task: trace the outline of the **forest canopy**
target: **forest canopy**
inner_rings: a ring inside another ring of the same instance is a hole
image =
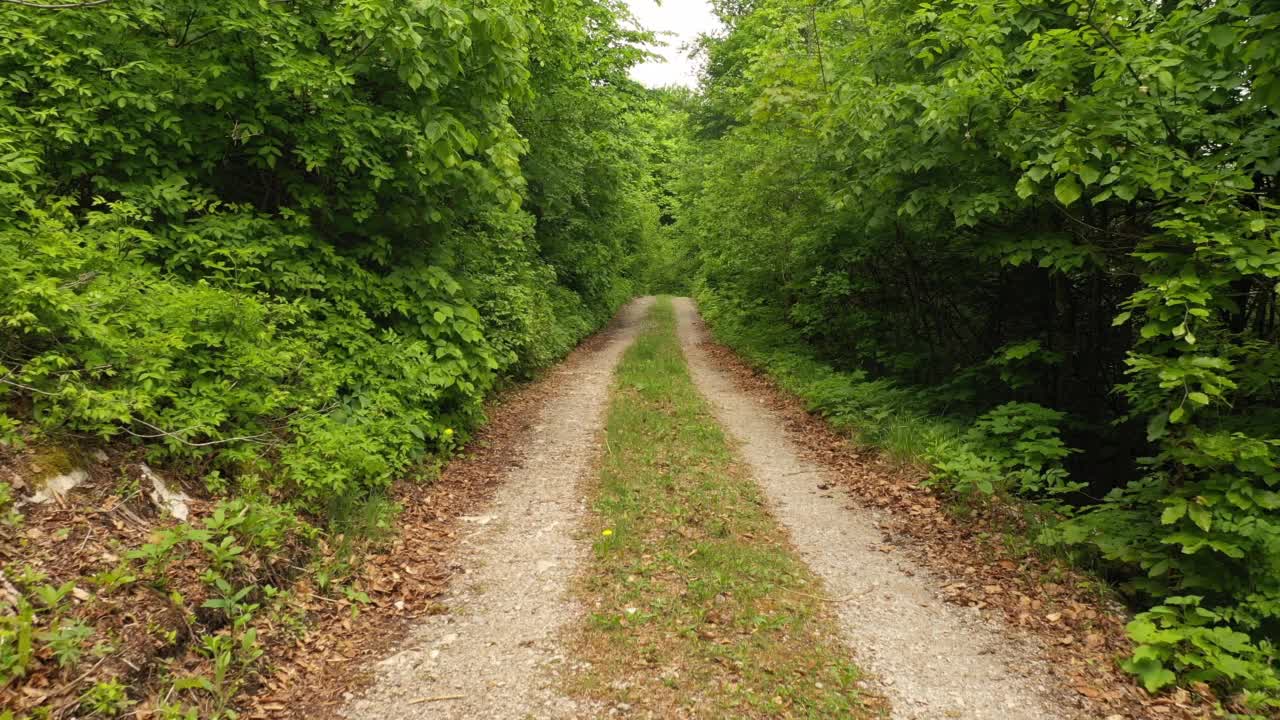
[[[1183,678],[1245,691],[1244,706],[1280,691],[1280,306],[1280,4],[1263,1],[1192,2],[971,0],[750,0],[717,3],[727,32],[704,40],[703,92],[678,108],[688,116],[675,236],[695,269],[695,292],[718,334],[806,397],[814,408],[897,453],[929,461],[935,485],[962,495],[1017,497],[1038,502],[1051,512],[1040,539],[1116,582],[1140,611],[1129,631],[1139,647],[1126,665],[1152,692]]]
[[[626,75],[645,36],[630,26],[619,2],[309,2],[130,0],[59,11],[0,4],[0,378],[0,433],[11,442],[34,432],[142,440],[161,458],[191,460],[212,486],[261,486],[308,501],[379,488],[427,451],[448,450],[479,417],[483,398],[498,378],[527,374],[559,358],[634,293],[635,265],[657,223],[650,167],[651,100]]]

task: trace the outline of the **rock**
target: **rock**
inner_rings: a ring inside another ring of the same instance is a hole
[[[143,462],[139,467],[144,477],[151,482],[152,488],[147,494],[158,509],[168,514],[181,522],[185,522],[189,516],[189,506],[190,498],[180,491],[170,490],[162,477]]]
[[[44,504],[56,498],[60,499],[64,497],[73,489],[89,478],[88,473],[81,469],[74,469],[69,472],[52,477],[45,482],[44,487],[29,498],[28,502],[36,504]]]

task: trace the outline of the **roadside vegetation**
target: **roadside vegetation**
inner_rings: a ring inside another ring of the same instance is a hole
[[[589,612],[588,624],[573,646],[592,666],[574,680],[576,690],[613,708],[634,706],[671,717],[842,718],[876,717],[875,701],[859,692],[860,673],[840,640],[820,583],[794,553],[775,519],[766,511],[759,487],[734,457],[732,447],[690,379],[677,336],[670,297],[656,302],[647,326],[620,364],[607,420],[607,438],[596,502],[595,561],[579,588]]]
[[[136,711],[163,717],[229,717],[270,666],[267,637],[283,642],[306,631],[306,605],[317,598],[358,611],[368,598],[358,583],[361,551],[394,533],[395,503],[386,490],[397,478],[431,478],[441,461],[465,443],[492,389],[554,363],[634,295],[659,224],[655,137],[661,109],[626,73],[643,54],[622,2],[311,2],[123,0],[52,9],[25,2],[0,3],[0,523],[0,717],[113,717]],[[153,501],[152,470],[189,494],[189,517],[170,518],[167,501]],[[84,486],[31,505],[50,480],[89,468]]]
[[[394,481],[433,479],[444,460],[465,446],[494,390],[549,367],[640,291],[694,293],[715,333],[839,425],[903,461],[925,465],[936,489],[967,504],[1025,502],[1043,548],[1093,571],[1130,603],[1135,653],[1118,661],[1153,695],[1187,689],[1238,716],[1273,717],[1280,709],[1280,17],[1274,0],[1052,3],[1047,0],[716,0],[725,31],[701,41],[702,87],[649,91],[627,78],[651,36],[632,25],[624,0],[225,0],[103,0],[68,4],[1,0],[0,29],[0,719],[88,716],[230,717],[271,668],[273,645],[305,634],[311,600],[355,614],[367,603],[360,558],[395,534]],[[694,579],[748,572],[725,598],[730,643],[689,641],[719,605],[695,593],[633,631],[666,641],[694,668],[727,647],[760,660],[774,641],[779,662],[803,662],[770,623],[821,627],[820,608],[764,588],[810,583],[777,546],[695,403],[656,378],[657,358],[634,360],[618,394],[677,446],[661,468],[643,453],[632,458],[673,504],[740,507],[760,546],[729,544],[717,514],[689,516],[691,537],[615,536],[597,549],[619,573],[591,590],[626,610],[658,597],[624,582],[662,552],[697,552],[670,566]],[[826,678],[779,703],[826,713],[853,681],[817,641],[803,673]],[[716,700],[767,713],[759,679],[721,655]],[[653,498],[620,490],[626,469],[603,486],[619,522],[650,523]],[[729,476],[722,498],[675,460],[696,449]],[[609,554],[625,540],[640,558]],[[761,625],[744,637],[740,617]]]
[[[674,105],[686,120],[674,232],[691,267],[691,288],[717,335],[768,370],[822,413],[901,459],[926,463],[938,488],[968,498],[1019,498],[1045,507],[1041,543],[1099,571],[1127,597],[1137,614],[1129,629],[1138,649],[1122,663],[1152,693],[1180,683],[1215,690],[1224,710],[1265,717],[1280,709],[1280,390],[1280,297],[1280,150],[1279,13],[1272,4],[1103,1],[1072,4],[970,0],[943,5],[895,0],[854,3],[759,0],[717,5],[727,32],[703,41],[703,91]]]

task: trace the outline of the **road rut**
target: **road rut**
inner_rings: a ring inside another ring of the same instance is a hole
[[[560,648],[559,636],[581,613],[569,596],[568,586],[587,556],[591,540],[581,535],[587,508],[583,484],[594,464],[615,365],[636,335],[653,299],[644,297],[625,306],[598,349],[556,370],[554,379],[563,389],[540,412],[525,456],[509,470],[491,506],[479,515],[466,518],[457,566],[459,572],[443,602],[452,609],[450,614],[434,617],[412,632],[402,651],[378,664],[374,687],[348,705],[343,714],[352,720],[387,720],[429,718],[593,718],[595,711],[561,695],[556,688],[558,672],[574,663]]]
[[[737,388],[730,375],[715,366],[701,347],[706,334],[693,302],[680,298],[675,302],[681,341],[694,381],[767,494],[773,514],[786,526],[802,558],[822,578],[831,597],[838,599],[841,625],[864,668],[879,678],[877,688],[891,700],[893,717],[902,720],[1064,720],[1075,717],[1054,701],[1055,695],[1032,647],[973,613],[940,600],[940,584],[912,560],[882,552],[884,540],[871,511],[849,506],[849,498],[815,489],[830,482],[825,468],[804,458],[798,447],[788,440],[785,426],[761,401]]]

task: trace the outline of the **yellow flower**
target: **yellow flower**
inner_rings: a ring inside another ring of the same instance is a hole
[[[443,433],[445,438],[451,438],[455,431],[451,428],[446,428]]]
[[[609,537],[613,535],[613,530],[611,529],[606,529],[601,533],[605,537]]]

